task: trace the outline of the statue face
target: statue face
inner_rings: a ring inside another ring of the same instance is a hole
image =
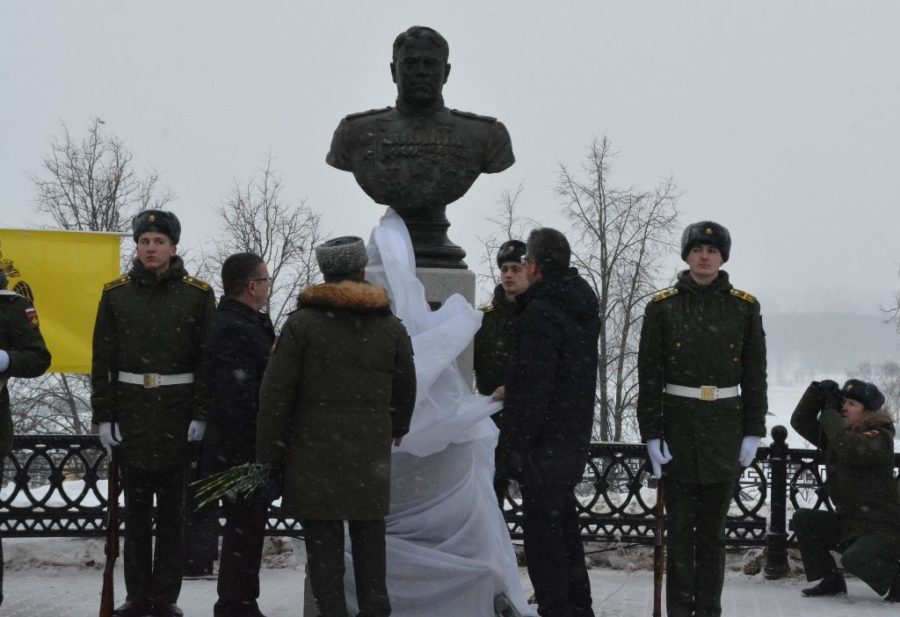
[[[413,105],[424,106],[433,102],[441,95],[443,86],[446,82],[451,68],[440,49],[424,37],[408,40],[391,66],[392,79],[397,85],[399,99]]]

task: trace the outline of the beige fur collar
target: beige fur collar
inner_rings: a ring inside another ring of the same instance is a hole
[[[385,289],[369,283],[346,280],[336,283],[325,283],[311,286],[302,291],[298,299],[298,308],[313,307],[332,310],[345,310],[353,312],[372,313],[390,313],[390,301]]]
[[[893,428],[893,422],[890,416],[884,409],[874,412],[867,412],[866,414],[852,430],[859,432],[864,432],[871,429],[889,426]]]

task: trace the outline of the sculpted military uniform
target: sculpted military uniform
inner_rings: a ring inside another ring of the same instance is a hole
[[[107,284],[103,291],[95,324],[92,375],[93,422],[118,422],[123,439],[117,453],[122,464],[150,471],[185,466],[187,453],[186,432],[192,419],[205,419],[208,406],[206,398],[194,388],[193,373],[199,363],[205,330],[214,313],[214,293],[208,284],[187,274],[180,257],[175,257],[169,269],[159,277],[145,269],[137,262],[128,274]]]
[[[638,417],[642,440],[665,439],[673,459],[664,469],[668,490],[668,519],[667,614],[673,617],[721,615],[720,600],[724,575],[724,541],[725,521],[735,481],[741,472],[739,457],[743,437],[765,435],[765,416],[767,411],[765,343],[759,304],[751,294],[733,288],[724,270],[709,285],[698,285],[686,270],[680,274],[676,286],[653,297],[646,308],[640,343]]]
[[[510,137],[505,126],[494,118],[453,110],[443,107],[426,115],[407,114],[394,107],[348,115],[341,121],[334,134],[326,162],[336,168],[353,173],[357,182],[376,203],[391,206],[405,217],[419,209],[449,204],[460,198],[471,186],[480,173],[496,173],[504,170],[515,162]]]

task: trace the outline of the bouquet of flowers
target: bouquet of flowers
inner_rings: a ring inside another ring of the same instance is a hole
[[[199,502],[198,510],[209,504],[222,499],[234,500],[238,498],[247,499],[258,491],[268,489],[274,479],[271,465],[259,463],[244,463],[191,483],[196,491],[196,497]]]

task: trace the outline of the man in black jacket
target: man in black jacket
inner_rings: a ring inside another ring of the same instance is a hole
[[[565,236],[552,228],[532,230],[527,242],[525,261],[531,287],[517,297],[519,316],[514,326],[515,340],[509,362],[500,442],[508,475],[519,482],[523,501],[525,554],[541,617],[593,617],[591,594],[579,529],[575,489],[587,462],[594,415],[594,405],[598,363],[599,303],[595,293],[574,268],[569,268],[571,252]]]
[[[222,267],[223,294],[208,332],[200,374],[201,385],[209,391],[210,405],[207,434],[203,446],[202,466],[205,473],[213,473],[256,460],[256,430],[259,390],[275,336],[273,326],[267,313],[261,311],[267,304],[271,281],[265,262],[253,253],[238,253],[227,258]],[[224,504],[226,522],[223,535],[218,581],[218,600],[214,606],[214,617],[263,617],[256,603],[259,593],[259,575],[266,517],[269,502],[268,495],[258,494],[249,498],[225,499]]]

